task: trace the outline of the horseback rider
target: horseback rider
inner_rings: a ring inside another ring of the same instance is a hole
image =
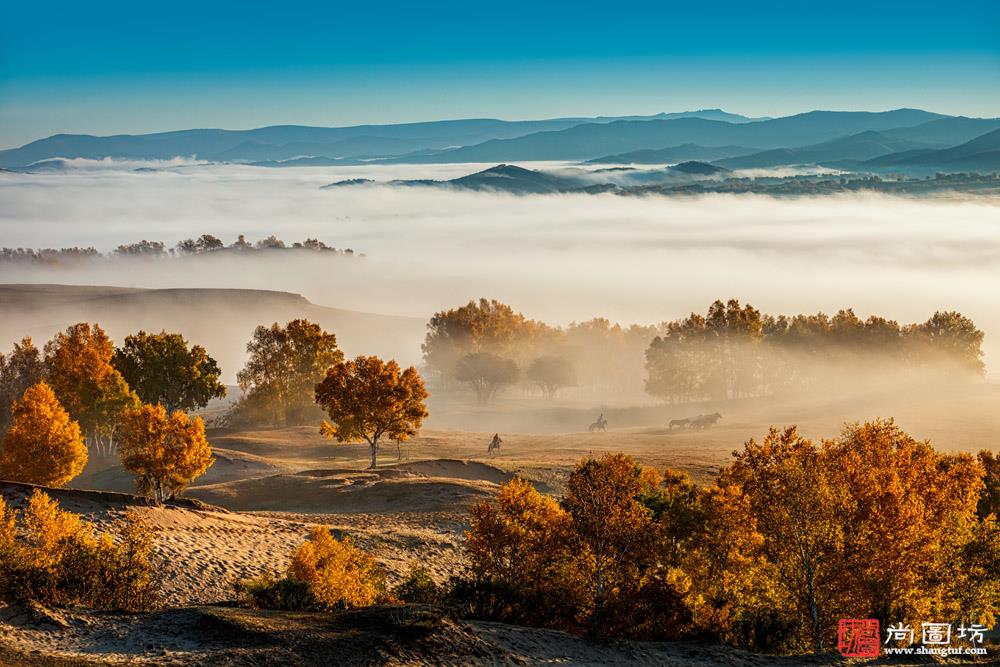
[[[603,414],[603,412],[601,412],[596,422],[598,424],[602,426],[606,426],[607,422]]]
[[[490,442],[488,446],[488,453],[492,453],[495,451],[500,449],[502,441],[498,433],[495,433]]]

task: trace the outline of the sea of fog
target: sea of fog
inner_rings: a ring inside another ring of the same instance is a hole
[[[746,195],[711,195],[683,198],[576,195],[519,196],[375,185],[320,190],[321,185],[345,179],[454,178],[492,165],[416,165],[273,169],[203,164],[185,160],[151,163],[75,160],[66,171],[34,174],[0,173],[0,247],[94,246],[103,251],[141,239],[175,242],[209,232],[230,244],[241,233],[252,241],[273,234],[289,243],[312,236],[339,248],[349,247],[368,256],[250,267],[221,262],[180,273],[168,262],[152,263],[148,271],[122,273],[111,264],[81,269],[48,270],[0,265],[0,282],[51,282],[152,287],[240,287],[295,291],[320,304],[373,312],[420,316],[482,296],[501,298],[536,318],[559,324],[603,315],[617,321],[652,323],[704,310],[713,299],[735,297],[768,312],[832,312],[850,306],[862,317],[875,312],[906,322],[925,320],[935,309],[957,309],[972,317],[986,333],[987,364],[1000,357],[1000,200],[980,198],[919,199],[872,195],[785,199]],[[564,169],[563,165],[525,165]]]

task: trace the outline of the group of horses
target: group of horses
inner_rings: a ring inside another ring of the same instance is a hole
[[[668,429],[672,431],[674,427],[701,430],[707,429],[715,425],[722,417],[721,413],[716,412],[709,414],[701,414],[696,416],[679,419],[674,419],[669,422]],[[590,432],[600,431],[604,433],[607,429],[607,421],[602,415],[597,420],[589,425],[588,430]]]
[[[717,412],[711,414],[697,415],[699,416],[669,420],[668,429],[672,431],[675,427],[702,430],[708,429],[716,424],[723,416]]]

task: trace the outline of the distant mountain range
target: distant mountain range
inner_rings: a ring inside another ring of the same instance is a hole
[[[572,161],[599,164],[672,164],[697,160],[731,170],[810,165],[869,171],[1000,170],[1000,163],[988,135],[1000,128],[1000,118],[984,119],[947,116],[916,109],[900,109],[882,112],[816,111],[779,118],[752,118],[714,109],[642,116],[567,118],[531,121],[506,121],[491,119],[450,120],[390,125],[369,125],[337,128],[277,126],[248,130],[186,130],[155,134],[100,137],[85,135],[57,135],[0,153],[0,168],[19,170],[59,169],[68,166],[57,160],[74,158],[156,160],[184,157],[268,167],[324,167],[353,164]]]
[[[737,124],[752,123],[755,119],[714,109],[677,113],[663,113],[652,116],[566,118],[532,121],[507,121],[492,119],[451,120],[387,125],[368,125],[334,128],[299,126],[273,126],[249,130],[196,129],[141,135],[102,136],[59,134],[27,144],[19,148],[0,151],[0,167],[24,167],[45,159],[58,158],[88,158],[168,159],[180,156],[212,161],[239,162],[279,161],[305,157],[330,159],[386,157],[415,153],[435,153],[452,148],[479,144],[490,140],[514,138],[542,131],[556,131],[582,124],[598,125],[620,121],[665,120],[688,118],[702,118]]]
[[[589,164],[615,164],[619,165],[638,164],[672,164],[691,160],[706,161],[713,161],[731,157],[747,155],[756,152],[755,149],[739,146],[727,146],[713,147],[689,143],[660,149],[643,149],[616,155],[610,155],[588,160]]]

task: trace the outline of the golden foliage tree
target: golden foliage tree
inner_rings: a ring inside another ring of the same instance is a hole
[[[48,486],[62,486],[81,473],[87,462],[88,454],[78,424],[72,420],[60,404],[51,388],[45,382],[40,382],[26,389],[22,398],[13,404],[12,425],[4,436],[0,457],[0,478]]]
[[[676,638],[688,628],[689,617],[682,597],[689,585],[682,572],[668,566],[662,549],[666,532],[654,523],[652,505],[664,507],[677,499],[670,490],[671,500],[659,498],[661,477],[644,470],[630,458],[620,454],[582,461],[571,475],[562,503],[541,494],[527,482],[516,478],[502,487],[496,501],[473,506],[466,550],[474,580],[462,593],[471,597],[474,613],[493,619],[551,627],[569,631],[640,638]]]
[[[990,518],[982,519],[975,511],[983,496],[983,468],[972,456],[936,453],[928,443],[914,440],[889,419],[847,426],[840,437],[817,446],[799,436],[794,428],[770,431],[761,444],[751,439],[720,474],[717,487],[711,491],[704,532],[685,556],[685,567],[695,585],[690,599],[697,623],[723,639],[757,650],[776,651],[824,650],[835,637],[837,618],[877,618],[882,623],[918,623],[931,617],[992,624],[1000,604],[1000,540]]]
[[[579,464],[569,478],[563,504],[571,516],[573,525],[572,543],[574,556],[585,579],[592,609],[589,615],[592,633],[604,634],[608,625],[613,625],[629,606],[629,596],[637,593],[648,570],[656,561],[654,547],[655,533],[650,510],[639,501],[644,489],[642,470],[631,457],[621,454],[607,454],[599,460],[589,459]]]
[[[110,454],[121,413],[138,405],[139,401],[117,369],[113,366],[114,346],[104,330],[98,324],[78,323],[57,334],[45,347],[45,378],[71,417],[78,422],[85,436],[101,454]]]
[[[365,441],[370,447],[370,468],[376,468],[379,443],[383,437],[404,441],[415,435],[428,415],[425,403],[428,393],[420,376],[412,366],[402,371],[395,361],[386,362],[375,356],[359,356],[353,360],[336,363],[327,370],[326,377],[315,388],[315,401],[328,412],[330,422],[324,421],[320,432],[342,443]]]
[[[936,580],[935,575],[968,539],[975,524],[976,508],[983,487],[981,466],[968,454],[949,455],[936,453],[928,442],[915,440],[889,419],[847,426],[839,439],[824,444],[825,454],[829,458],[832,481],[839,495],[851,501],[840,516],[845,525],[845,569],[851,574],[842,582],[845,593],[863,607],[856,610],[884,623],[901,620],[917,622],[926,617],[947,593],[948,583]]]
[[[581,602],[579,592],[582,587],[573,581],[570,546],[572,518],[553,498],[540,494],[528,481],[515,477],[501,488],[495,501],[481,502],[471,509],[470,529],[466,532],[466,555],[479,587],[488,589],[476,603],[490,608],[478,610],[483,614],[502,621],[549,623],[564,628],[574,620],[575,608]]]
[[[743,451],[735,453],[735,461],[720,474],[718,485],[731,488],[747,502],[731,509],[745,512],[743,520],[754,526],[760,540],[760,552],[769,564],[775,587],[787,605],[804,621],[798,624],[803,630],[797,641],[800,648],[811,648],[820,653],[831,638],[828,633],[844,607],[844,595],[839,585],[845,574],[844,550],[845,528],[839,517],[845,509],[843,500],[825,468],[830,463],[810,441],[799,436],[794,426],[781,431],[772,428],[761,444],[752,439],[746,443]]]
[[[122,419],[120,455],[123,466],[136,475],[138,490],[153,497],[158,502],[172,498],[188,484],[207,470],[214,462],[210,446],[205,436],[204,423],[200,417],[190,418],[183,412],[177,411],[169,415],[162,405],[144,405],[125,413]]]
[[[380,601],[385,595],[385,579],[384,574],[372,557],[355,546],[349,538],[335,539],[327,527],[321,526],[312,528],[306,541],[293,551],[287,573],[290,578],[307,583],[317,602],[325,608],[344,608],[368,606]]]
[[[0,497],[0,598],[19,601],[33,600],[48,604],[89,606],[94,608],[139,611],[152,608],[160,602],[159,582],[151,556],[156,533],[143,518],[130,511],[107,532],[101,533],[77,515],[61,510],[53,499],[36,489],[20,514],[9,509]]]

